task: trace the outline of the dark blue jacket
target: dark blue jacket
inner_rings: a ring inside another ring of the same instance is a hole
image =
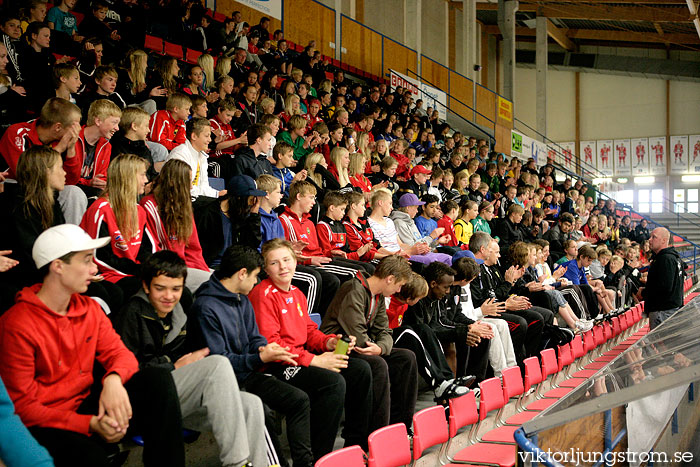
[[[247,296],[231,293],[220,282],[215,273],[209,280],[201,285],[195,294],[196,298],[193,305],[193,311],[200,325],[204,340],[211,353],[226,356],[230,361],[239,383],[245,381],[249,375],[263,366],[258,347],[267,345],[267,341],[259,332],[256,322],[253,308]]]

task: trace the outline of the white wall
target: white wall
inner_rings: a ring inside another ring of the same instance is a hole
[[[580,73],[580,136],[582,140],[592,139],[627,138],[666,135],[666,80],[592,73]],[[575,72],[548,70],[547,121],[548,137],[555,141],[573,141],[575,137]],[[679,81],[670,81],[670,134],[700,134],[700,83]],[[516,85],[515,116],[534,129],[536,123],[535,104],[535,69],[516,68]]]

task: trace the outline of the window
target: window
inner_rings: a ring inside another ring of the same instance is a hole
[[[650,190],[646,189],[641,189],[637,191],[638,199],[638,211],[641,213],[650,213]]]
[[[684,204],[685,197],[685,189],[673,189],[673,194],[674,213],[685,213],[685,202]]]
[[[631,206],[633,205],[634,194],[634,190],[623,190],[618,192],[615,196],[616,201],[619,203],[625,204]]]
[[[698,213],[698,197],[699,191],[696,187],[696,189],[687,189],[687,212],[694,213]]]
[[[682,188],[673,190],[673,195],[674,213],[698,213],[698,209],[699,205],[698,200],[698,194],[699,190],[697,188],[693,189],[685,189]]]
[[[663,195],[663,189],[652,189],[651,192],[651,209],[652,213],[659,213],[663,212],[663,206],[664,202]]]

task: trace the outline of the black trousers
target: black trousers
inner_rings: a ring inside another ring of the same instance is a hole
[[[476,346],[470,347],[464,342],[455,342],[457,361],[457,377],[471,375],[476,376],[476,382],[480,382],[484,380],[488,369],[488,359],[489,339],[483,339]]]
[[[424,324],[415,324],[411,325],[404,325],[393,330],[394,341],[394,347],[402,348],[412,350],[416,356],[418,374],[422,377],[431,388],[435,388],[444,381],[455,378],[445,356],[442,348],[433,330],[428,326]]]
[[[538,356],[541,346],[541,340],[544,323],[551,324],[553,320],[553,313],[549,310],[539,307],[532,307],[526,310],[510,311],[504,313],[500,313],[499,317],[508,321],[512,340],[517,361],[520,365],[524,359],[530,356]]]
[[[278,364],[268,367],[267,372],[281,380],[305,392],[309,397],[311,404],[311,436],[313,453],[315,460],[332,451],[343,409],[345,406],[345,422],[342,435],[346,446],[358,444],[367,450],[367,438],[370,433],[369,426],[372,404],[372,376],[369,364],[363,360],[350,359],[347,367],[339,373],[316,367],[292,367]]]
[[[590,285],[586,284],[580,284],[579,287],[581,292],[585,299],[591,317],[597,316],[599,312],[599,304],[598,299],[595,293]]]
[[[124,385],[129,395],[133,415],[127,435],[140,434],[144,439],[143,462],[145,466],[185,466],[185,458],[180,405],[175,385],[169,370],[161,368],[147,368],[138,372]],[[47,427],[30,427],[30,431],[37,441],[49,451],[57,467],[65,466],[106,467],[110,465],[107,456],[108,444],[97,435],[87,436],[76,432]],[[90,395],[79,407],[78,412],[85,414],[97,414],[97,410],[101,388],[97,384]]]
[[[372,374],[372,385],[373,399],[372,410],[373,416],[370,422],[370,432],[390,424],[403,423],[410,429],[417,398],[417,380],[418,374],[416,356],[411,350],[394,347],[389,354],[380,356],[369,356],[353,353],[351,358],[357,358],[365,361],[369,364]]]
[[[307,298],[310,313],[317,313],[323,316],[330,303],[334,297],[340,285],[340,280],[333,274],[320,268],[298,264],[293,279],[293,284],[301,290]]]
[[[239,382],[241,389],[258,396],[266,406],[282,415],[286,418],[287,435],[294,466],[311,467],[314,462],[314,457],[311,439],[311,404],[310,397],[306,392],[271,375],[260,373],[252,373],[244,382]],[[323,389],[327,391],[327,397],[337,401],[342,401],[342,396],[336,397],[340,388],[335,385],[324,382]],[[276,450],[280,453],[275,427],[269,425],[270,420],[266,420],[268,431],[273,438]],[[335,423],[334,428],[336,433],[340,415],[337,422],[332,420],[333,414],[329,414],[328,425]]]

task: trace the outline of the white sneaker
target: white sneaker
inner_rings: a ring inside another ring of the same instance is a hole
[[[445,398],[450,398],[466,394],[469,390],[467,387],[461,386],[455,383],[454,379],[450,379],[442,382],[434,391],[436,398],[447,397]]]
[[[575,324],[576,329],[582,333],[591,330],[593,326],[593,323],[589,321],[585,320],[577,320]]]

